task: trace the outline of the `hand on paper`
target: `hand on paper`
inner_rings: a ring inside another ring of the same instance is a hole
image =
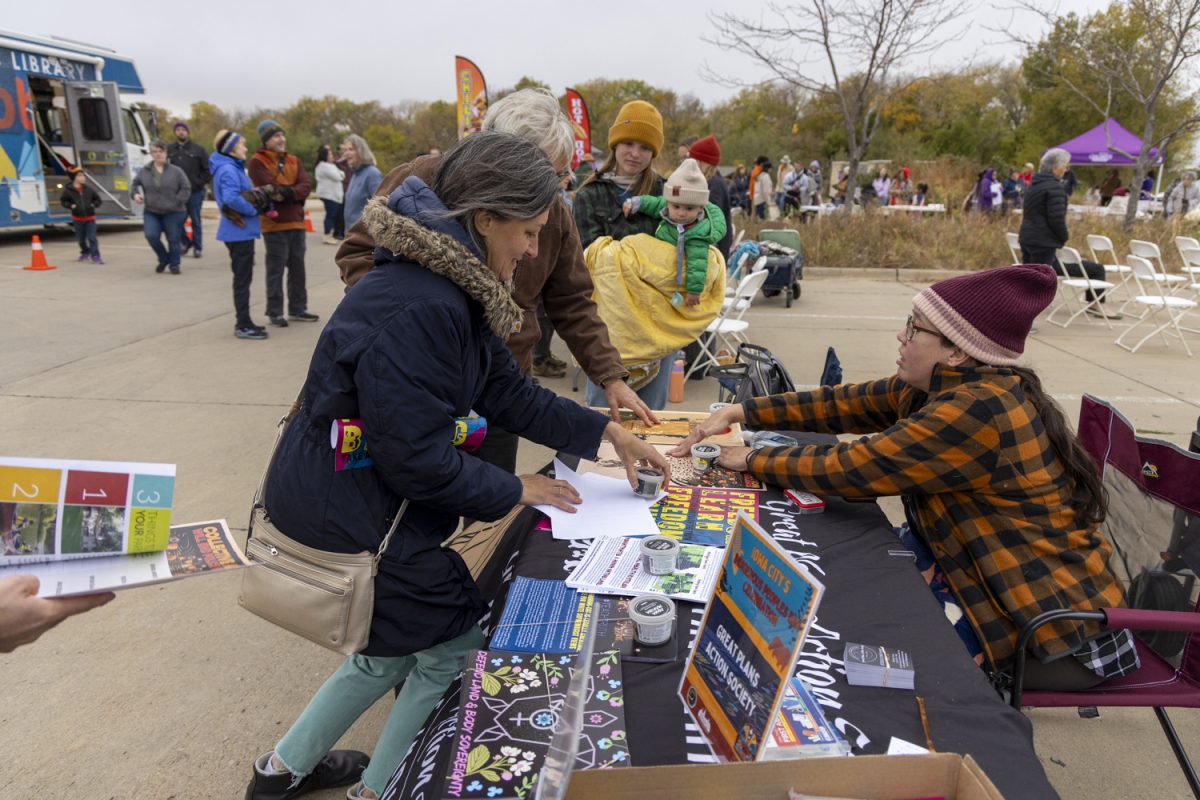
[[[604,438],[611,442],[626,471],[630,485],[635,491],[638,485],[636,474],[639,461],[647,463],[664,472],[664,491],[670,475],[670,468],[664,456],[656,449],[615,422],[609,422],[605,429]]]
[[[37,593],[40,585],[36,576],[19,575],[0,579],[0,653],[12,652],[16,647],[33,642],[48,630],[70,616],[87,611],[111,601],[116,596],[110,592],[61,598],[38,598]]]
[[[752,450],[748,447],[736,446],[732,447],[728,446],[723,446],[717,462],[720,466],[733,471],[744,472],[748,470],[748,457]]]
[[[734,423],[743,423],[745,419],[744,407],[739,403],[734,403],[712,414],[695,428],[692,433],[667,454],[679,458],[686,458],[691,455],[691,446],[705,439],[723,432]],[[725,466],[723,457],[720,463]]]
[[[562,510],[572,513],[576,512],[575,506],[582,502],[582,498],[570,484],[562,480],[556,480],[540,474],[518,476],[523,486],[522,496],[519,502],[523,505],[551,505]]]
[[[603,389],[610,409],[610,416],[616,422],[620,422],[620,409],[625,408],[633,412],[647,426],[657,425],[659,421],[653,412],[629,386],[624,380],[615,379],[608,382]]]

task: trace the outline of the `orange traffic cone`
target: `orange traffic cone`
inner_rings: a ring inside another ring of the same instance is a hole
[[[185,221],[185,235],[188,240],[192,240],[193,236],[192,225],[191,219],[187,218]]]
[[[306,232],[310,233],[314,233],[315,231],[311,218],[309,210],[305,210],[304,216],[305,222],[305,228]]]
[[[53,265],[49,265],[46,259],[42,243],[38,235],[32,235],[32,244],[31,263],[23,267],[24,270],[37,271],[43,271],[56,269],[57,267]]]

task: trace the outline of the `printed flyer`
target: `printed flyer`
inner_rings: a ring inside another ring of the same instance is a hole
[[[459,697],[458,725],[442,796],[449,798],[532,797],[564,703],[577,656],[559,653],[514,653],[497,650],[480,650],[469,654]],[[624,710],[624,693],[619,653],[611,650],[594,652],[590,662],[575,769],[598,769],[630,765]]]
[[[572,572],[566,582],[567,586],[586,592],[631,596],[650,593],[667,595],[676,599],[698,603],[707,603],[720,572],[724,551],[719,548],[694,545],[682,545],[675,572],[665,575],[654,575],[642,569],[640,539],[616,537],[598,537],[593,542],[579,564]]]
[[[141,553],[161,551],[167,548],[176,466],[167,464],[0,457],[0,566],[80,559],[122,553]]]
[[[0,568],[0,576],[7,573],[34,575],[40,582],[38,596],[57,597],[120,590],[245,567],[249,563],[231,534],[224,519],[171,526],[165,550],[152,553],[111,554],[106,557],[52,562],[12,564]]]
[[[724,761],[758,761],[783,699],[797,658],[824,588],[796,562],[753,520],[741,514],[734,529],[715,592],[708,605],[680,687],[680,696],[715,754]]]
[[[503,615],[493,632],[490,644],[495,649],[518,652],[579,652],[581,641],[592,618],[596,597],[567,587],[563,581],[517,577],[509,588]]]
[[[708,488],[670,484],[667,488],[667,497],[650,508],[651,512],[662,535],[679,540],[681,544],[694,544],[717,547],[725,547],[739,513],[745,513],[756,522],[758,518],[758,493],[750,490]]]

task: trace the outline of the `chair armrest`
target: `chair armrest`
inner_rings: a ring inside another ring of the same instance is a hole
[[[1013,683],[1011,688],[1010,703],[1014,709],[1020,710],[1020,700],[1022,695],[1027,647],[1035,632],[1046,624],[1061,620],[1075,620],[1094,621],[1107,626],[1107,617],[1104,611],[1086,611],[1071,609],[1056,609],[1041,613],[1025,624],[1019,632],[1014,656]],[[1107,609],[1113,611],[1119,609]]]
[[[1123,608],[1102,609],[1106,619],[1104,626],[1110,628],[1126,628],[1136,630],[1178,631],[1193,633],[1200,632],[1200,614],[1193,612],[1148,610]]]

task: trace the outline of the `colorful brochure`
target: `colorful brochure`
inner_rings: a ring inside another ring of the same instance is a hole
[[[650,509],[661,535],[679,540],[681,544],[695,544],[717,547],[725,547],[739,513],[744,513],[756,522],[758,518],[758,491],[708,488],[670,484],[667,488],[667,496]]]
[[[176,466],[167,464],[0,457],[0,567],[87,558],[123,553],[145,553],[165,550],[168,542]]]
[[[114,554],[104,557],[65,561],[17,564],[0,567],[0,576],[7,574],[26,574],[35,576],[40,580],[39,597],[57,597],[119,590],[240,568],[249,564],[230,532],[224,519],[171,526],[165,550],[152,553]]]

